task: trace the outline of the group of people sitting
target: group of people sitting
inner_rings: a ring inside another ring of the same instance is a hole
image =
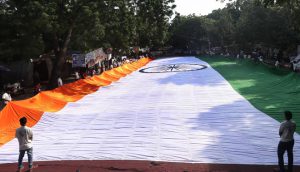
[[[131,63],[137,60],[138,59],[130,58],[125,57],[127,56],[123,56],[120,58],[113,59],[109,60],[103,60],[100,66],[95,66],[91,68],[89,68],[82,70],[79,69],[75,71],[73,76],[75,77],[75,80],[83,79],[89,77],[96,75],[98,75],[105,71],[110,70],[110,69],[118,67],[128,63]],[[58,85],[60,85],[59,83]]]

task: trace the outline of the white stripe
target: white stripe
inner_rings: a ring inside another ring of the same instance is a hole
[[[169,64],[184,63],[196,63],[208,65],[207,69],[198,71],[173,73],[145,73],[135,72],[109,86],[101,88],[96,92],[87,96],[75,103],[70,103],[62,110],[56,113],[45,113],[39,123],[33,128],[34,136],[34,161],[73,160],[151,160],[181,162],[219,163],[234,164],[277,164],[277,146],[279,139],[278,132],[279,122],[273,119],[256,109],[233,89],[226,80],[206,63],[193,57],[180,57],[152,61],[147,67]],[[17,161],[18,153],[18,145],[16,139],[0,148],[0,163],[11,163]],[[299,134],[295,134],[296,141],[294,154],[295,164],[300,165],[300,145],[296,142],[300,140]]]

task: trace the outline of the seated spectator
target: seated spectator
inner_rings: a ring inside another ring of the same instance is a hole
[[[91,76],[94,76],[96,74],[96,70],[94,69],[92,69],[91,74]]]
[[[15,82],[17,83],[12,84],[12,94],[15,95],[24,93],[24,89],[21,87],[21,83],[19,82]]]
[[[79,73],[76,71],[75,74],[75,79],[78,80],[80,79]]]
[[[276,60],[275,65],[275,67],[279,67],[279,62],[280,61]]]
[[[101,70],[100,67],[98,67],[96,73],[97,75],[101,74]]]
[[[263,62],[263,56],[258,56],[258,60],[261,62]]]
[[[34,89],[34,93],[37,94],[41,91],[41,84],[39,83],[35,85]]]

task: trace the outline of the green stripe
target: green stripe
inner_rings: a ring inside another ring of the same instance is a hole
[[[233,88],[243,96],[255,107],[261,111],[267,114],[280,122],[284,120],[283,111],[290,110],[293,114],[293,119],[299,126],[300,122],[300,75],[296,73],[287,70],[274,68],[266,65],[262,63],[255,63],[251,60],[247,59],[236,59],[216,56],[212,57],[203,56],[199,59],[206,61],[208,63],[224,77],[230,83]],[[296,132],[300,133],[300,127],[298,127]]]

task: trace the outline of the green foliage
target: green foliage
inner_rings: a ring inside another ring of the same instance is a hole
[[[44,47],[41,35],[37,33],[35,28],[31,26],[37,24],[42,21],[39,20],[34,21],[32,20],[26,22],[27,16],[24,15],[24,13],[27,13],[29,18],[34,19],[39,18],[33,13],[29,10],[35,8],[35,3],[28,3],[28,9],[20,7],[23,5],[22,1],[15,1],[17,2],[9,1],[5,2],[1,2],[0,25],[0,33],[1,37],[0,48],[1,49],[0,54],[0,60],[6,61],[10,61],[16,59],[25,58],[29,58],[34,55],[42,53]]]
[[[157,47],[162,45],[166,42],[168,27],[168,22],[173,13],[174,5],[174,0],[109,0],[101,1],[79,0],[6,0],[0,2],[0,34],[1,38],[0,47],[0,60],[11,60],[37,57],[41,54],[46,53],[51,53],[55,54],[54,66],[51,77],[50,82],[55,83],[57,76],[59,76],[65,62],[65,58],[68,50],[78,50],[84,52],[101,47],[105,48],[113,47],[115,52],[121,52],[127,49],[131,46],[140,46]]]
[[[0,34],[1,38],[0,45],[0,61],[7,61],[28,58],[34,58],[44,53],[51,53],[55,55],[54,64],[50,80],[50,88],[54,88],[58,75],[60,77],[68,50],[75,50],[85,52],[101,47],[105,49],[110,47],[114,48],[114,52],[121,53],[127,50],[131,46],[139,46],[158,47],[164,44],[167,38],[168,22],[173,13],[174,5],[174,0],[109,0],[101,1],[79,0],[6,0],[0,2]]]
[[[174,47],[184,49],[197,49],[201,48],[203,42],[206,42],[206,37],[203,19],[202,17],[198,17],[193,15],[187,16],[182,16],[178,15],[174,18],[173,22],[172,29],[173,36],[171,38],[171,42]]]
[[[284,14],[277,11],[273,9],[267,9],[261,6],[255,6],[251,3],[243,12],[238,22],[237,27],[237,34],[236,32],[238,42],[243,44],[247,42],[249,43],[256,44],[263,43],[272,47],[280,47],[284,48],[284,46],[294,42],[293,35],[294,35],[293,31],[289,28],[289,24],[287,22],[286,17]]]
[[[1,52],[0,58],[33,58],[45,52],[53,51],[58,56],[68,49],[87,51],[100,47],[112,47],[117,50],[122,49],[126,49],[131,46],[148,46],[150,47],[163,45],[166,41],[168,28],[168,22],[173,13],[174,5],[174,0],[112,0],[100,1],[78,0],[55,0],[51,1],[43,0],[9,0],[0,2],[0,15],[1,35],[2,39],[0,43]]]
[[[135,0],[136,6],[136,30],[137,36],[135,40],[136,41],[136,45],[145,46],[156,47],[154,48],[161,47],[167,41],[168,27],[168,23],[170,18],[173,14],[173,10],[175,7],[174,0]]]
[[[240,15],[238,10],[233,6],[229,6],[229,7],[220,10],[216,10],[207,16],[208,19],[212,19],[214,21],[214,25],[210,27],[210,28],[214,27],[215,33],[211,33],[211,34],[215,34],[215,37],[210,38],[213,43],[213,46],[221,46],[230,45],[232,41],[236,23],[239,16]],[[207,33],[212,32],[208,30]]]

